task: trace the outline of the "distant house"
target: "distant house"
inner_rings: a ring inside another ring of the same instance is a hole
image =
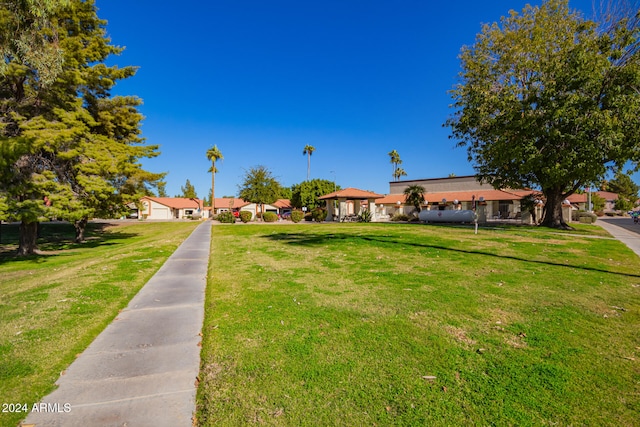
[[[225,197],[223,198],[215,198],[215,204],[214,202],[215,209],[214,216],[224,212],[236,212],[249,205],[249,203],[240,198],[230,197]]]
[[[242,211],[248,211],[252,213],[252,220],[260,211],[261,207],[254,203],[248,202],[239,198],[215,198],[215,214],[217,215],[223,212],[232,212],[236,213]],[[265,212],[272,212],[281,215],[286,212],[290,212],[292,208],[289,199],[280,199],[272,204],[265,204],[264,207]]]
[[[602,191],[596,191],[591,194],[595,194],[605,200],[605,204],[603,210],[604,213],[611,213],[616,212],[615,205],[619,197],[617,193]],[[588,193],[583,193],[581,194],[574,194],[568,197],[567,199],[575,209],[584,210],[589,210],[588,203]]]
[[[146,196],[141,199],[141,208],[138,213],[138,218],[153,220],[157,220],[180,219],[193,217],[194,215],[202,217],[206,215],[203,204],[203,200],[199,199],[183,198],[155,197],[150,197]]]
[[[490,185],[478,182],[475,176],[460,176],[456,177],[398,181],[390,182],[390,194],[376,200],[376,205],[379,211],[378,218],[388,218],[397,213],[411,214],[416,208],[406,205],[404,189],[412,185],[419,185],[425,189],[425,202],[421,209],[435,209],[439,210],[454,209],[472,209],[474,203],[483,203],[486,207],[486,214],[488,219],[515,219],[521,216],[520,199],[536,192],[528,189],[495,189]]]

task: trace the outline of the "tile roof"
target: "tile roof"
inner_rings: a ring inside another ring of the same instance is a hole
[[[237,209],[245,206],[251,203],[239,198],[224,197],[226,198],[215,198],[215,205],[216,209],[223,208],[227,208],[232,207],[233,209]]]
[[[450,202],[456,200],[463,202],[471,202],[474,195],[476,201],[482,197],[487,201],[514,200],[518,200],[529,194],[535,193],[535,191],[529,190],[502,190],[489,189],[485,190],[454,191],[438,192],[426,192],[424,196],[426,201],[433,203],[438,203],[445,199]],[[399,201],[403,204],[406,199],[404,194],[391,194],[375,200],[377,204],[395,204]]]
[[[371,192],[350,187],[345,189],[339,190],[320,197],[319,196],[319,200],[335,199],[339,198],[354,199],[377,199],[383,197],[383,195]]]
[[[575,193],[566,198],[572,203],[587,203],[588,199],[588,194],[584,193],[580,194]],[[607,201],[612,201],[617,200],[619,196],[617,193],[602,191],[596,191],[591,194],[596,194]]]
[[[271,205],[281,209],[282,208],[292,208],[291,203],[289,199],[278,199],[277,201],[271,204]]]
[[[203,207],[203,200],[199,199],[184,198],[174,197],[176,198],[166,197],[153,197],[145,196],[140,200],[150,200],[168,207],[176,209],[190,208],[194,208]]]

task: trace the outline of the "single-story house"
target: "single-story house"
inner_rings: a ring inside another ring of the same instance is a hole
[[[203,200],[194,198],[188,198],[152,197],[146,196],[141,199],[141,208],[138,213],[138,218],[144,219],[155,220],[181,219],[196,216],[204,217],[205,213]]]
[[[223,212],[236,212],[249,204],[249,203],[239,198],[223,197],[225,198],[215,198],[215,202],[214,204],[215,210],[214,214],[217,215]]]
[[[619,197],[617,193],[610,192],[604,191],[596,191],[591,194],[595,194],[605,200],[605,204],[603,210],[604,213],[611,213],[616,212],[615,205],[618,198]],[[589,210],[588,203],[588,193],[583,193],[581,194],[573,194],[567,198],[568,200],[574,208],[581,210]]]
[[[215,198],[215,214],[217,215],[223,212],[233,212],[248,211],[252,213],[252,220],[260,212],[261,207],[255,203],[248,202],[239,198]],[[264,207],[265,212],[272,212],[281,215],[292,210],[291,204],[288,199],[280,199],[272,204],[265,204]]]
[[[390,183],[390,194],[376,201],[380,218],[389,218],[398,213],[410,215],[415,211],[414,207],[406,204],[404,189],[412,185],[422,186],[425,190],[425,200],[421,209],[436,209],[440,210],[457,209],[471,209],[480,202],[484,206],[487,220],[518,219],[522,216],[520,201],[523,197],[537,192],[527,189],[496,189],[489,185],[478,182],[475,176],[461,176],[457,177],[396,181]]]

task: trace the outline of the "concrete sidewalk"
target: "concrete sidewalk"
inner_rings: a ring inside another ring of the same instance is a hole
[[[605,220],[600,219],[596,221],[596,225],[599,225],[613,236],[613,237],[622,242],[639,256],[640,256],[640,235],[636,232],[630,231],[620,226],[615,225],[615,221],[622,221],[623,219]],[[639,230],[640,226],[638,226]]]
[[[46,412],[30,412],[23,425],[74,427],[100,426],[127,427],[147,426],[190,427],[195,410],[196,378],[199,372],[200,356],[200,334],[204,316],[204,298],[210,246],[211,222],[207,221],[199,225],[115,319],[70,366],[57,382],[59,388],[43,399],[41,406]]]

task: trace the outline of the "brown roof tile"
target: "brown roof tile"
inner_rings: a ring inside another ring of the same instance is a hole
[[[194,208],[203,207],[203,201],[200,199],[183,198],[159,197],[154,197],[145,196],[141,200],[147,199],[171,208],[177,209],[190,208]]]
[[[383,197],[383,195],[372,192],[349,187],[345,189],[339,190],[335,192],[330,193],[318,198],[321,200],[334,199],[338,198],[355,199],[377,199]]]

